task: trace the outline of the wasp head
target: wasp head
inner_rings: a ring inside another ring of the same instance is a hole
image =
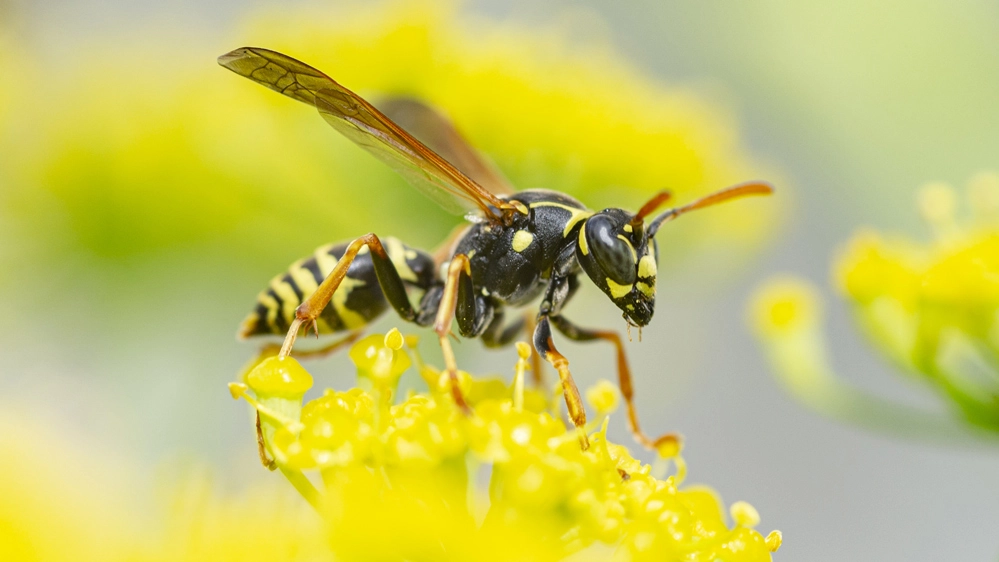
[[[577,259],[591,280],[623,311],[625,319],[631,324],[640,327],[647,325],[653,316],[656,291],[657,249],[654,240],[649,235],[641,216],[632,214],[620,209],[610,208],[595,214],[586,220],[580,230],[577,252]]]
[[[655,195],[633,215],[621,209],[608,208],[589,217],[580,229],[576,255],[579,262],[593,282],[604,291],[623,312],[626,320],[631,324],[640,327],[647,325],[651,319],[654,311],[656,274],[658,255],[654,237],[663,224],[691,211],[707,207],[739,197],[755,195],[770,195],[774,188],[766,182],[747,182],[713,193],[680,207],[669,209],[645,224],[645,218],[671,197],[666,190]]]

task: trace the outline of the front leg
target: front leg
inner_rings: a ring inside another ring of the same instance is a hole
[[[617,332],[585,329],[577,326],[562,316],[553,316],[550,321],[555,325],[556,329],[571,340],[582,342],[597,340],[603,340],[611,343],[615,346],[616,352],[619,386],[626,405],[628,425],[635,440],[646,448],[659,451],[668,445],[672,448],[677,448],[681,442],[681,437],[675,433],[668,433],[653,439],[646,435],[640,428],[638,418],[633,399],[634,394],[630,370],[621,338]]]

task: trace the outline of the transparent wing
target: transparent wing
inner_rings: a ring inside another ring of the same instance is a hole
[[[447,161],[421,143],[363,99],[314,68],[288,56],[262,48],[244,47],[221,56],[218,60],[219,64],[239,74],[280,93],[316,107],[325,120],[342,134],[374,155],[403,176],[413,185],[447,209],[461,215],[469,210],[478,210],[491,220],[501,220],[496,210],[513,209],[510,205],[477,184]]]
[[[454,125],[443,113],[420,101],[409,97],[391,97],[378,102],[378,108],[394,122],[453,165],[483,188],[496,195],[511,195],[516,191],[511,184],[491,162],[471,146]]]

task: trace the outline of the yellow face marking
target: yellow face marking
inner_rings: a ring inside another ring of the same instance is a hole
[[[384,239],[387,254],[398,272],[401,279],[405,281],[416,282],[417,276],[410,267],[407,262],[407,251],[401,241],[395,238],[388,237]]]
[[[580,249],[583,255],[588,255],[588,246],[587,239],[585,233],[585,228],[580,228],[578,238],[579,238],[578,243]]]
[[[631,224],[626,224],[623,226],[623,230],[626,232],[631,233],[633,232],[633,228]]]
[[[630,240],[623,235],[617,234],[617,238],[625,242],[631,253],[633,257],[633,262],[638,262],[637,254]]]
[[[563,232],[563,237],[566,237],[577,223],[593,215],[595,212],[585,209],[579,209],[561,203],[553,202],[539,202],[531,204],[531,208],[542,206],[552,206],[560,208],[570,212],[570,217],[565,226]]]
[[[512,247],[514,251],[520,253],[527,249],[533,241],[534,235],[526,230],[518,230],[514,235],[512,241]]]
[[[639,262],[638,276],[641,278],[654,278],[657,274],[657,266],[653,255],[644,255]]]
[[[609,278],[605,278],[605,281],[610,291],[612,298],[617,299],[625,296],[633,290],[634,285],[620,285]]]
[[[641,292],[646,296],[651,298],[655,296],[655,287],[651,285],[647,284],[643,282],[637,282],[635,286]]]
[[[337,289],[331,298],[331,302],[344,324],[349,329],[355,329],[364,326],[367,322],[362,315],[349,309],[346,305],[346,301],[351,291],[356,288],[365,286],[365,282],[345,276]]]

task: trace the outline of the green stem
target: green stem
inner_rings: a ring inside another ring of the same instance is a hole
[[[781,382],[797,400],[817,412],[834,419],[888,435],[945,444],[999,443],[999,435],[964,425],[952,418],[940,413],[932,412],[872,395],[843,381],[830,366],[824,344],[818,333],[811,331],[801,332],[779,336],[768,341],[769,357]]]
[[[291,469],[285,466],[279,466],[280,471],[293,486],[313,508],[320,512],[322,496],[310,480],[306,477],[302,471]]]

